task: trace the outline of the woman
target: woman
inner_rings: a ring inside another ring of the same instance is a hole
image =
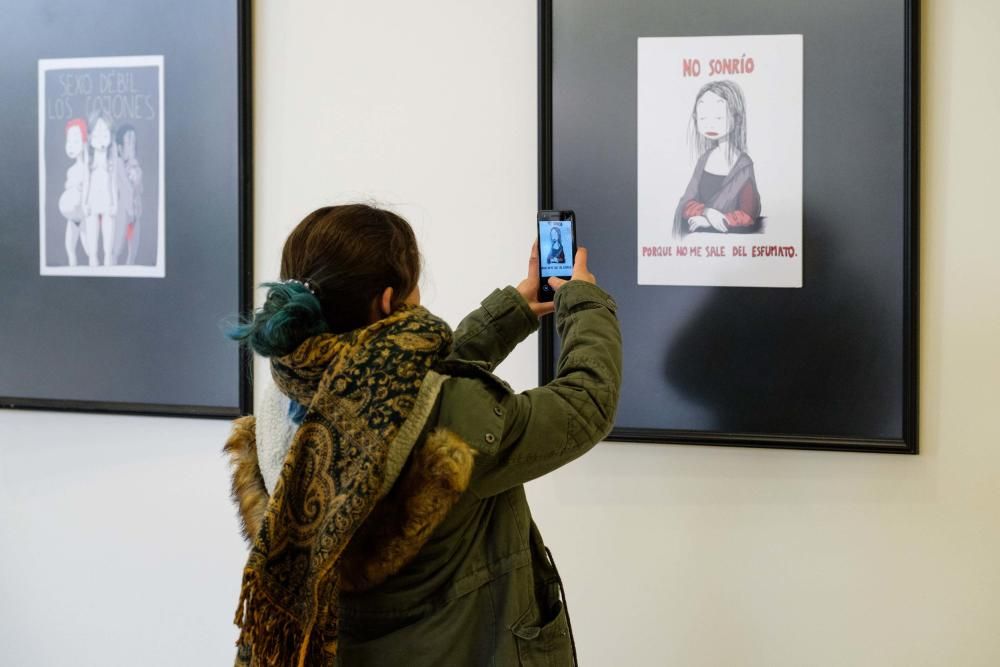
[[[565,254],[561,239],[561,230],[557,227],[552,227],[550,233],[550,242],[551,240],[550,251],[547,258],[547,264],[561,264],[565,263]]]
[[[746,118],[746,106],[743,93],[738,84],[732,81],[713,81],[704,85],[697,94],[691,117],[692,139],[700,155],[687,188],[682,196],[675,212],[673,231],[674,237],[682,237],[691,232],[758,232],[761,228],[761,207],[752,161],[747,153]]]
[[[98,266],[98,240],[102,238],[104,266],[113,266],[113,249],[115,222],[118,204],[118,190],[114,174],[115,170],[114,149],[112,137],[112,120],[105,112],[95,111],[90,118],[90,144],[92,151],[89,158],[90,170],[85,197],[84,209],[86,214],[85,243],[90,266]]]
[[[613,300],[595,285],[581,248],[571,281],[549,279],[556,292],[555,304],[538,303],[538,247],[533,248],[525,281],[494,292],[455,331],[419,305],[419,254],[411,227],[397,215],[362,204],[322,208],[307,216],[287,239],[282,253],[281,283],[271,284],[264,306],[234,335],[270,359],[274,387],[263,390],[259,415],[238,420],[226,448],[234,465],[233,489],[252,548],[245,571],[236,622],[241,628],[237,665],[406,665],[410,667],[452,665],[574,664],[575,656],[560,580],[531,516],[522,485],[580,456],[606,435],[613,422],[621,379],[621,342]],[[553,310],[563,342],[558,376],[551,384],[517,395],[490,371]]]
[[[131,266],[135,264],[140,237],[140,221],[142,214],[142,196],[143,192],[142,169],[137,156],[136,133],[134,126],[126,124],[118,128],[116,135],[117,162],[116,176],[120,213],[116,231],[115,245],[113,255],[115,263],[120,263],[120,258],[127,244],[127,255],[124,263]]]
[[[64,241],[69,266],[74,267],[78,265],[77,247],[81,239],[81,224],[87,216],[84,212],[84,194],[87,188],[89,173],[87,157],[87,123],[80,117],[68,121],[65,127],[66,141],[65,146],[66,154],[75,163],[67,170],[63,193],[58,201],[61,214],[67,219]]]

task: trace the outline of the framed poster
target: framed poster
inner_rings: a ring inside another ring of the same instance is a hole
[[[250,409],[250,358],[223,335],[223,323],[252,305],[251,245],[250,2],[186,0],[171,3],[94,1],[83,7],[64,0],[48,0],[8,7],[0,33],[0,131],[5,159],[0,164],[0,272],[9,302],[5,324],[0,331],[0,404],[7,407],[231,417]]]
[[[163,56],[134,56],[38,60],[39,212],[40,276],[165,277],[164,128]],[[103,92],[108,102],[102,105],[93,103]]]
[[[654,0],[539,0],[539,208],[576,210],[579,244],[589,248],[591,269],[616,300],[625,343],[624,384],[612,440],[902,453],[917,453],[917,15],[913,0],[822,2],[791,0],[686,0],[668,6]],[[540,380],[553,378],[559,345],[551,322],[544,322],[540,339]]]

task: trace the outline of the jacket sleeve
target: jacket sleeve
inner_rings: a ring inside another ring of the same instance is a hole
[[[470,489],[481,497],[497,494],[543,475],[582,455],[603,439],[613,426],[620,390],[622,370],[622,343],[614,299],[595,285],[579,281],[570,281],[556,293],[556,324],[562,343],[556,378],[547,385],[518,394],[509,392],[494,394],[497,435],[474,438],[480,450]]]
[[[538,328],[538,319],[525,300],[514,287],[508,286],[501,290],[496,290],[481,302],[481,306],[464,318],[455,331],[453,348],[449,358],[485,363],[490,370],[504,360],[517,345]]]

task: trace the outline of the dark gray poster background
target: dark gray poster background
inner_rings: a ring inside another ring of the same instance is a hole
[[[125,2],[52,0],[6,3],[0,29],[0,286],[0,396],[8,397],[238,408],[239,352],[223,337],[219,322],[239,310],[238,63],[238,2],[191,0]],[[164,55],[165,142],[166,278],[45,277],[39,276],[38,125],[38,59],[136,55]]]
[[[64,240],[67,221],[58,208],[59,198],[63,192],[67,169],[74,163],[65,153],[66,122],[72,118],[80,118],[87,122],[88,114],[85,107],[87,96],[74,88],[68,95],[59,78],[65,75],[76,77],[89,75],[96,89],[101,74],[124,73],[131,75],[135,93],[116,96],[131,99],[137,94],[142,101],[133,108],[115,104],[115,111],[128,111],[117,117],[113,116],[112,141],[117,141],[118,127],[131,125],[136,135],[136,154],[142,170],[142,215],[139,222],[141,229],[135,265],[151,267],[156,266],[158,239],[159,152],[160,101],[159,96],[159,68],[151,66],[115,67],[57,69],[46,72],[46,106],[45,149],[46,171],[46,239],[45,257],[48,267],[63,267],[69,265]],[[77,246],[77,256],[81,266],[87,265],[88,260],[81,242]],[[120,257],[120,263],[125,264],[126,249]],[[125,209],[124,203],[120,201],[119,209]],[[103,245],[98,253],[103,259]],[[125,225],[123,216],[119,224]]]
[[[553,208],[577,211],[579,244],[589,247],[591,268],[618,303],[625,344],[625,380],[616,427],[730,433],[899,439],[903,437],[903,334],[905,1],[696,0],[669,3],[647,0],[553,0]],[[636,171],[636,39],[640,37],[733,35],[803,34],[804,49],[804,249],[802,289],[637,286]]]

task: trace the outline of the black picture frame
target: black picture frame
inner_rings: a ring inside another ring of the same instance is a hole
[[[225,165],[220,182],[203,184],[205,190],[220,189],[233,194],[218,208],[227,214],[217,219],[207,215],[199,223],[218,224],[226,230],[221,237],[229,239],[219,261],[210,256],[219,246],[201,248],[196,263],[185,264],[191,228],[159,238],[167,247],[166,277],[183,280],[169,304],[145,303],[157,339],[184,339],[167,352],[151,347],[143,360],[133,359],[98,376],[94,389],[82,397],[79,387],[70,383],[66,391],[19,391],[9,383],[0,382],[0,408],[229,419],[252,412],[252,353],[225,338],[225,328],[253,308],[253,186],[252,39],[251,0],[182,0],[176,3],[130,3],[115,10],[109,1],[94,10],[113,14],[114,30],[136,26],[130,47],[108,46],[106,50],[75,52],[65,44],[44,44],[50,36],[67,34],[66,16],[79,16],[79,6],[67,0],[19,5],[7,27],[27,35],[21,42],[0,28],[9,53],[18,54],[0,69],[0,81],[28,91],[26,63],[42,58],[119,57],[146,51],[141,35],[151,36],[149,51],[169,53],[161,67],[161,91],[165,90],[166,142],[166,187],[160,197],[166,200],[167,220],[202,203],[179,202],[170,180],[184,181],[182,160],[196,172],[203,153],[189,149],[197,132],[183,126],[186,144],[180,149],[170,143],[178,133],[170,120],[186,112],[198,94],[218,96],[199,119],[225,131],[216,138],[204,132],[205,161]],[[24,318],[6,324],[6,337],[0,333],[0,362],[7,367],[32,335],[31,320],[41,316],[57,322],[59,317],[45,312],[46,294],[35,276],[25,276],[21,297],[28,305]],[[134,400],[103,396],[103,390],[119,381],[140,388],[154,385],[161,374],[170,374],[174,365],[189,371],[169,391],[170,400]],[[13,226],[38,215],[37,193],[33,208],[19,200],[0,218],[0,228]],[[18,109],[0,104],[0,127],[28,126]],[[84,277],[88,293],[100,294],[104,285],[129,282],[106,277]],[[51,366],[43,354],[36,365],[44,375],[58,375],[63,369]],[[170,88],[195,71],[205,79]],[[82,335],[72,343],[85,353],[91,341]],[[39,248],[26,246],[11,253],[33,253],[37,267]],[[147,331],[115,331],[111,336],[145,336]],[[202,289],[215,291],[222,296],[214,301],[199,294]],[[32,161],[25,150],[14,156],[23,164]],[[212,346],[193,353],[187,342]],[[199,400],[199,394],[226,397],[222,400]],[[11,183],[10,175],[0,165],[0,178]],[[213,273],[216,265],[227,267],[225,275]],[[191,266],[204,268],[203,274],[192,275]],[[64,279],[42,275],[41,283]],[[27,191],[34,187],[30,181],[17,185]],[[205,33],[214,34],[216,41],[202,40]],[[170,261],[171,242],[175,245],[174,262]],[[215,364],[230,370],[219,375]],[[184,22],[192,21],[189,35]],[[25,128],[28,136],[38,128]],[[210,317],[198,317],[207,310]]]
[[[866,19],[886,22],[886,30],[901,32],[898,61],[891,61],[902,81],[901,144],[898,167],[902,180],[898,244],[892,250],[902,270],[891,278],[901,282],[901,299],[892,305],[899,309],[899,327],[889,331],[901,364],[887,383],[895,387],[892,426],[898,426],[898,432],[867,434],[862,423],[851,433],[805,432],[801,429],[720,429],[684,428],[670,423],[668,414],[660,424],[623,425],[620,419],[607,439],[613,441],[908,454],[918,454],[918,184],[919,30],[918,3],[913,0],[900,0],[889,13],[884,6],[872,16],[854,16],[859,23]],[[587,246],[595,236],[578,201],[562,201],[553,186],[561,166],[554,162],[554,136],[559,129],[554,107],[560,94],[578,103],[587,97],[579,90],[571,90],[572,82],[560,81],[557,65],[567,54],[554,52],[554,26],[560,15],[569,16],[576,45],[589,41],[603,54],[611,51],[612,38],[601,34],[610,14],[604,13],[605,25],[589,24],[580,16],[598,6],[611,4],[604,0],[538,0],[538,209],[576,208],[579,219],[581,245]],[[684,12],[685,1],[666,6],[651,0],[633,0],[615,11],[641,13],[647,18],[670,12],[672,29],[635,34],[630,37],[742,34],[783,34],[782,30],[755,32],[746,26],[732,25],[729,31],[687,32],[698,20],[708,25],[719,25],[712,8],[702,3],[698,11]],[[544,384],[554,379],[559,347],[552,317],[543,319],[539,337],[539,381]],[[626,355],[641,333],[625,330]],[[781,13],[780,0],[759,0],[758,4],[773,5],[771,14]],[[603,244],[591,251],[591,266],[607,249]],[[620,268],[604,267],[595,269],[599,279]],[[662,287],[663,290],[684,290],[690,287]],[[749,288],[702,288],[714,291]],[[685,16],[696,16],[690,24],[684,24]],[[868,4],[854,3],[860,13]],[[626,390],[631,380],[626,371],[624,381]],[[623,270],[635,276],[633,265]],[[614,291],[620,307],[627,307]],[[601,73],[606,77],[611,68],[604,68]],[[624,67],[614,72],[624,77]],[[850,48],[850,41],[845,39],[843,48]],[[755,301],[766,304],[766,296]],[[804,228],[810,225],[807,213]],[[566,35],[564,46],[572,41]],[[596,56],[587,62],[600,62]],[[818,10],[823,3],[812,3]],[[851,323],[867,327],[866,322]]]

